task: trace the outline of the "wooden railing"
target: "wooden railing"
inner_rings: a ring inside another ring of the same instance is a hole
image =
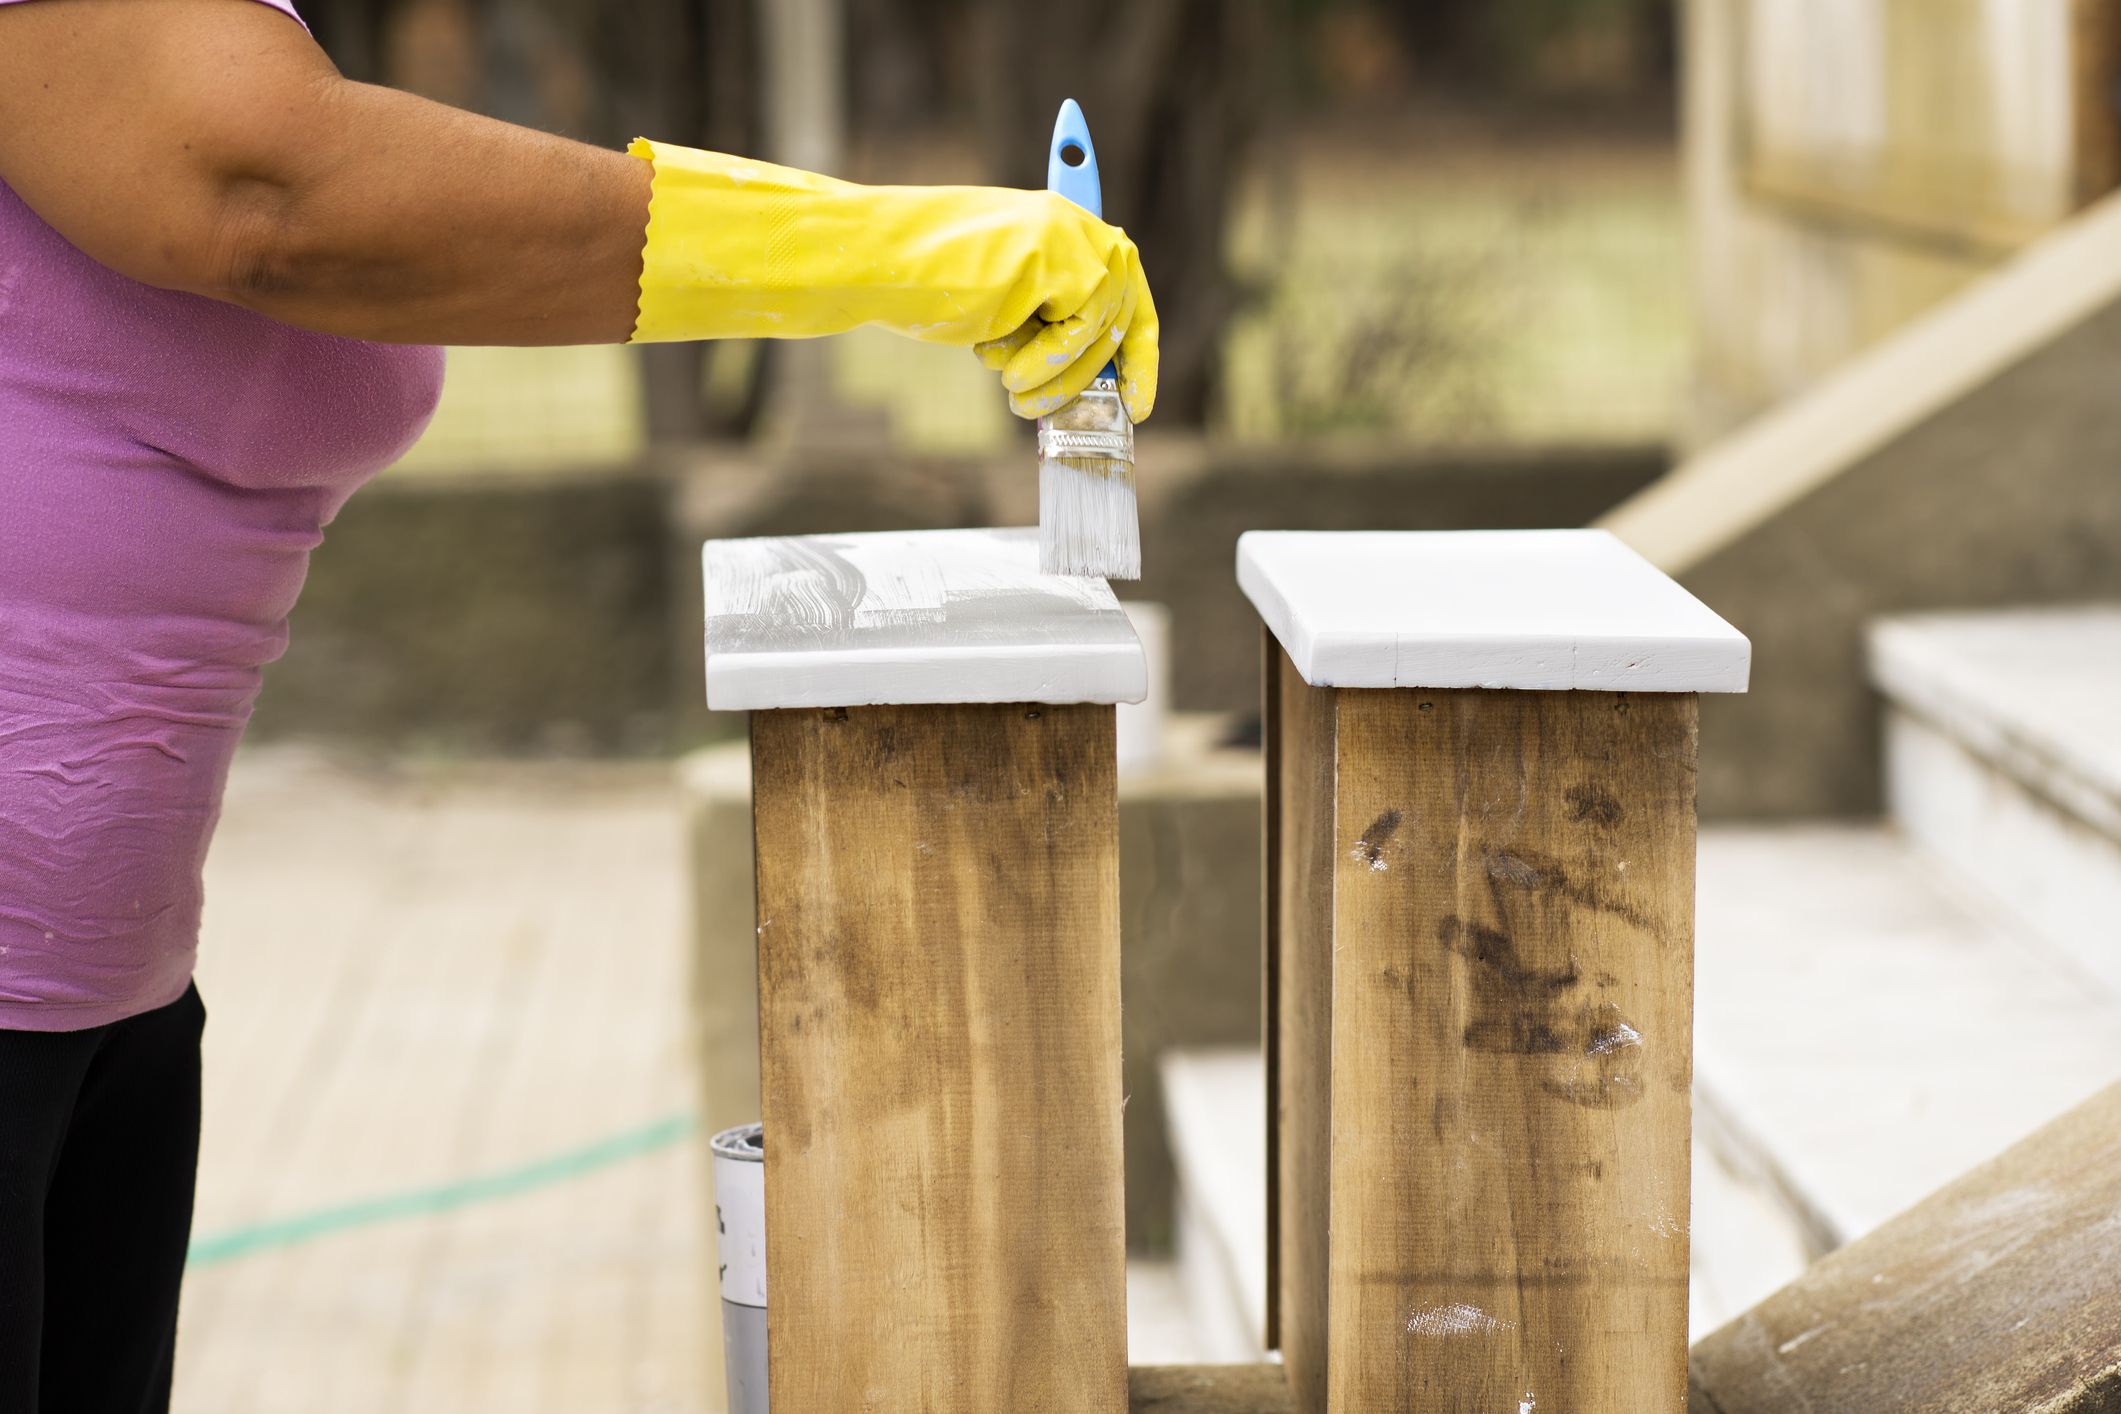
[[[1114,703],[1141,695],[1141,650],[1102,583],[1040,579],[1026,532],[943,532],[710,543],[706,557],[709,705],[751,710],[765,1120],[769,1371],[775,1410],[1046,1414],[1366,1413],[1371,1410],[1645,1411],[1683,1408],[1685,1386],[1695,692],[1744,688],[1746,640],[1603,533],[1251,535],[1240,546],[1240,579],[1268,625],[1268,1045],[1274,1082],[1273,1306],[1287,1371],[1134,1371],[1126,1370]]]

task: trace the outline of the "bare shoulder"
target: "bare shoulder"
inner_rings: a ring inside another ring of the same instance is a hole
[[[255,0],[31,0],[0,5],[0,177],[51,225],[106,263],[146,279],[140,262],[153,256],[143,231],[184,232],[201,186],[233,164],[260,159],[300,106],[296,98],[336,72],[306,31],[285,13]]]

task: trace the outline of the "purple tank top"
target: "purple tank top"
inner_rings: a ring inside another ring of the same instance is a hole
[[[404,452],[425,426],[441,388],[442,352],[309,334],[224,303],[138,284],[79,253],[0,182],[0,1030],[70,1030],[105,1024],[176,1000],[191,976],[202,909],[201,871],[231,756],[251,711],[263,666],[283,652],[291,610],[323,528],[357,486]]]

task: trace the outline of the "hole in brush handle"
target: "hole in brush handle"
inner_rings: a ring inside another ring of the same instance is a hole
[[[1081,145],[1073,142],[1066,142],[1060,149],[1061,160],[1069,167],[1081,167],[1086,159],[1086,154]]]

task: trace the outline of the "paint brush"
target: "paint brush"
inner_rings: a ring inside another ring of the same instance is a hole
[[[1043,573],[1139,579],[1140,543],[1134,464],[1134,428],[1120,398],[1117,367],[1109,362],[1083,393],[1062,409],[1039,419],[1037,436],[1040,462],[1040,565]],[[1071,97],[1061,106],[1049,147],[1048,188],[1102,217],[1102,192],[1095,155],[1082,109]]]

